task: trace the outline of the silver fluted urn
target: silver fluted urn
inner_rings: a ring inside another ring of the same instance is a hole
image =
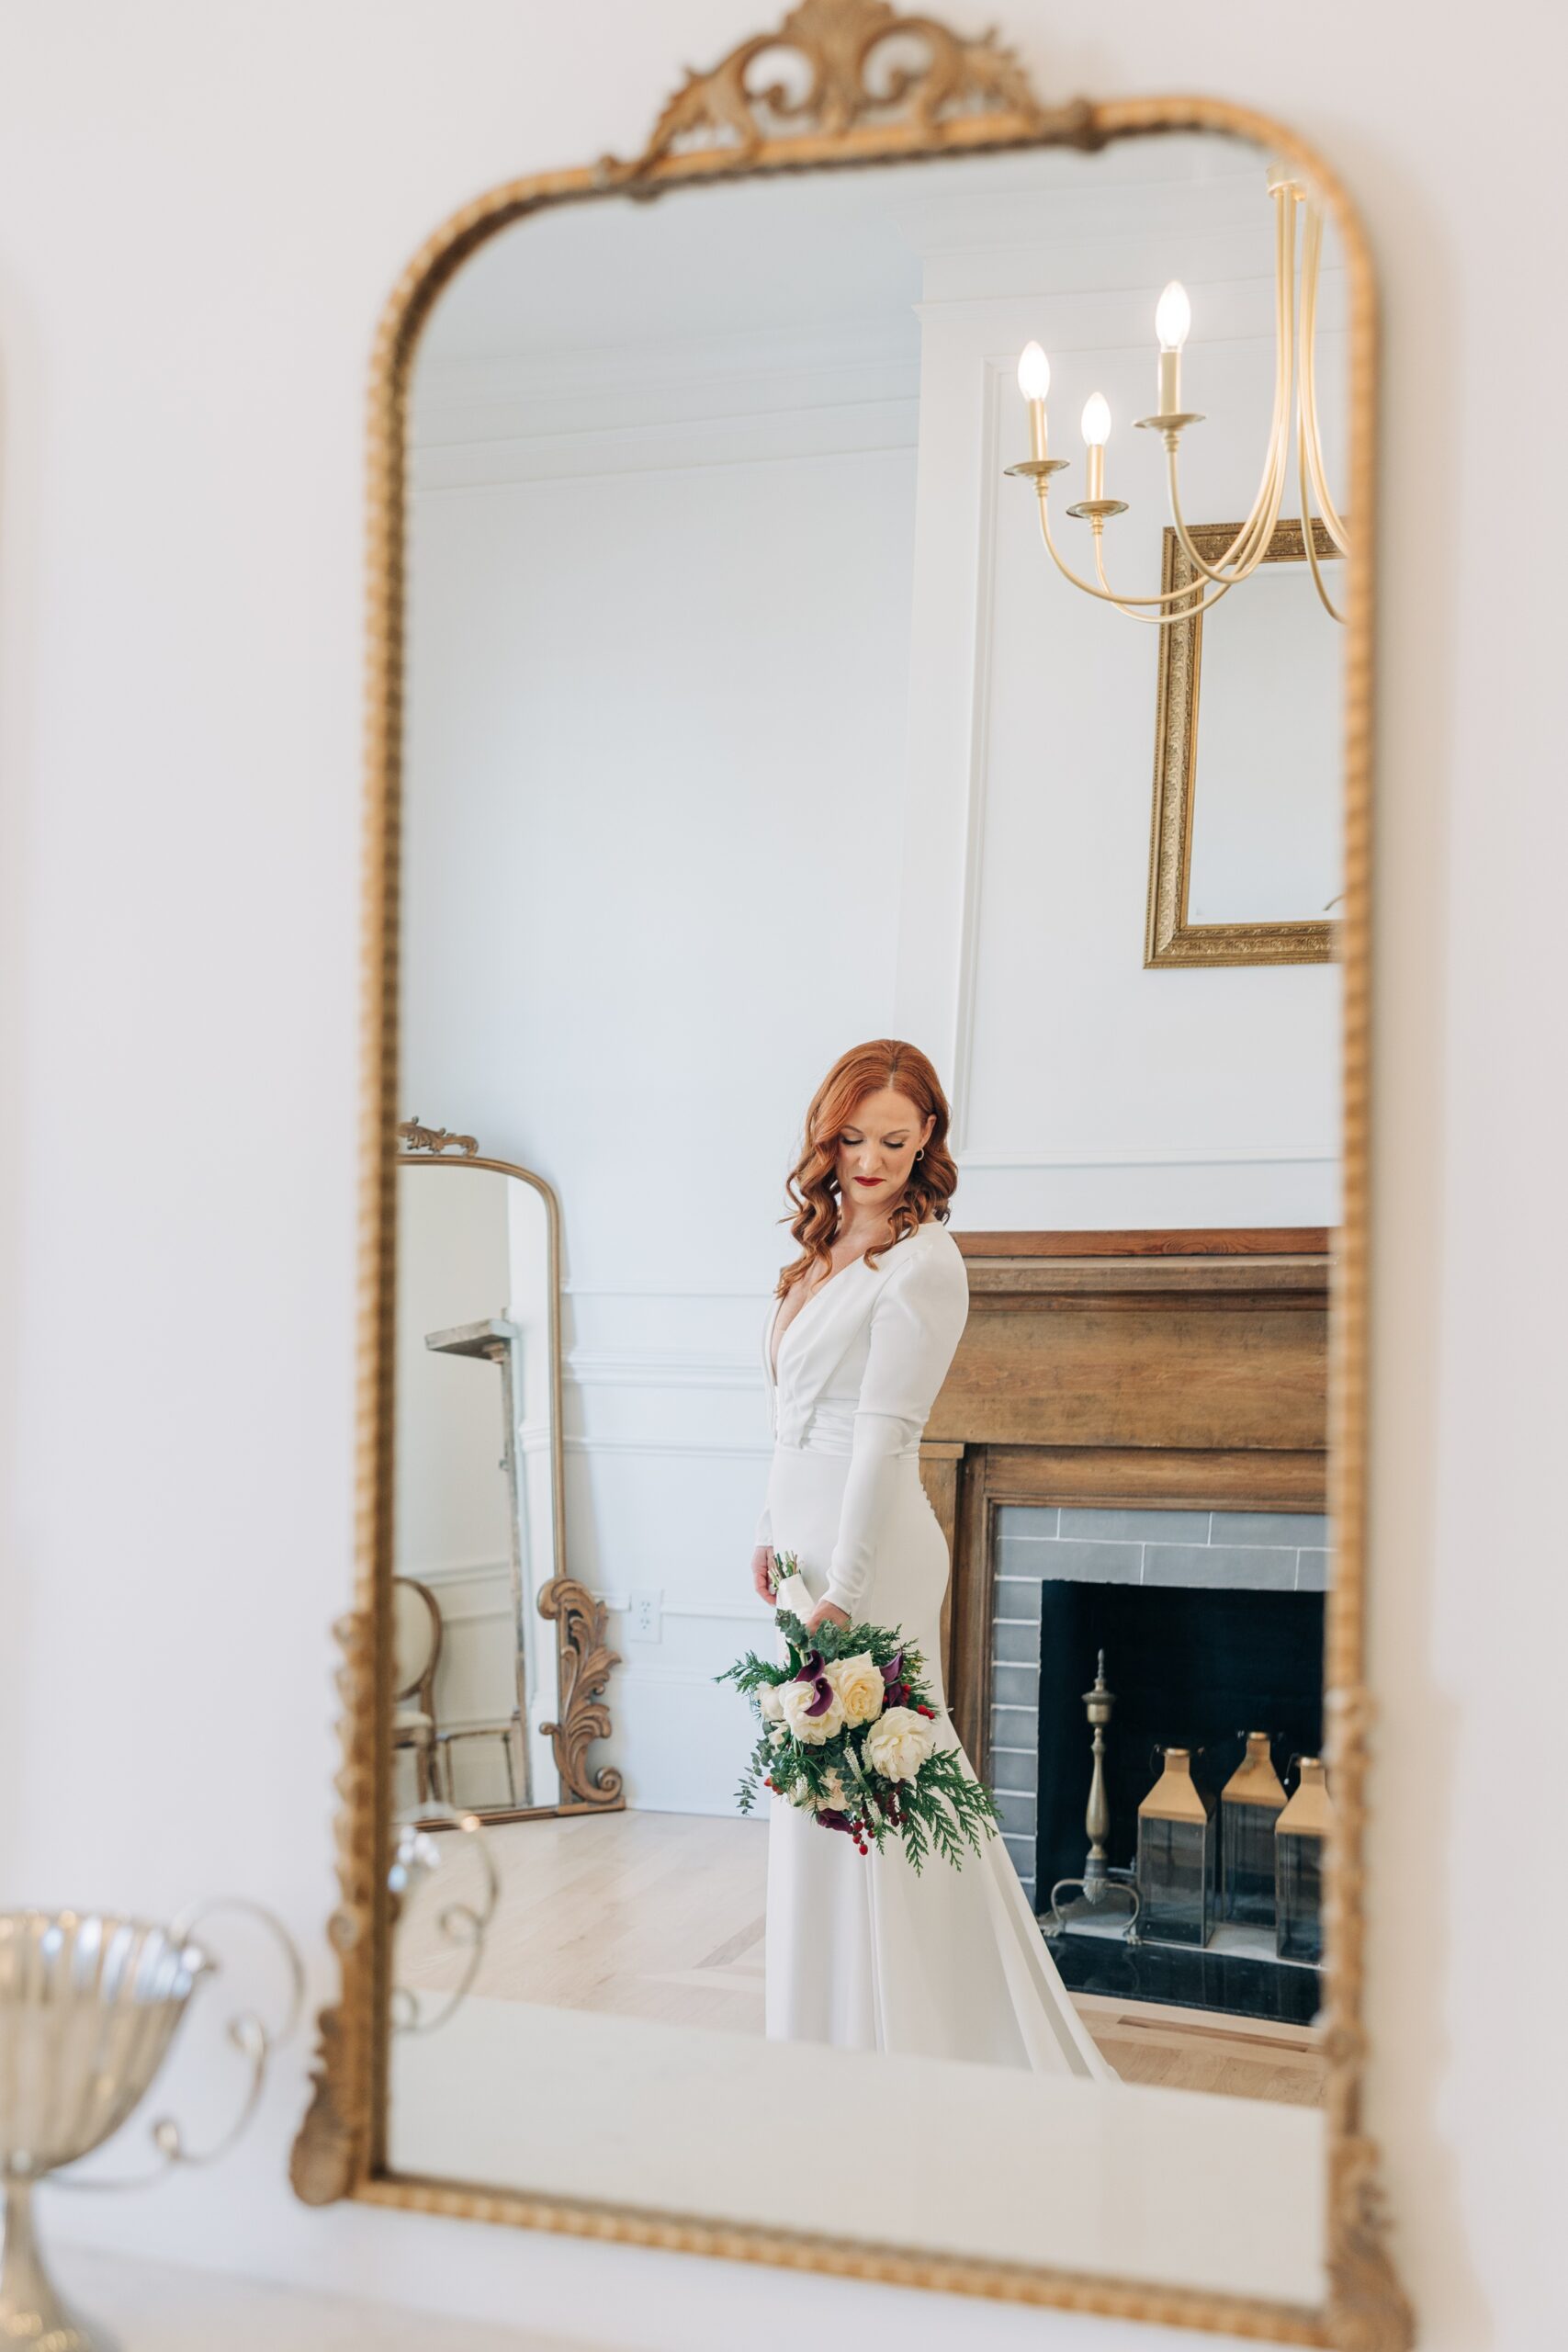
[[[207,1953],[180,1930],[99,1914],[17,1912],[0,1915],[0,2171],[5,2200],[4,2257],[0,2264],[0,2344],[26,2344],[38,2352],[108,2352],[109,2338],[68,2316],[50,2282],[34,2235],[32,2188],[39,2179],[96,2149],[127,2120],[158,2074],[196,1985],[210,1966]]]

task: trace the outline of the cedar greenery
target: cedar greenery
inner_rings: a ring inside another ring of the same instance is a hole
[[[787,1664],[750,1653],[716,1679],[732,1682],[758,1713],[761,1729],[738,1789],[739,1810],[750,1814],[762,1787],[809,1808],[822,1826],[850,1833],[863,1854],[897,1838],[917,1873],[932,1853],[956,1869],[996,1831],[998,1812],[991,1793],[968,1768],[957,1747],[936,1747],[912,1780],[892,1781],[874,1770],[864,1750],[865,1736],[877,1721],[848,1725],[819,1745],[799,1741],[786,1726],[761,1718],[761,1691],[802,1679],[806,1662],[815,1654],[823,1667],[867,1653],[883,1676],[890,1702],[940,1719],[924,1685],[924,1658],[898,1632],[862,1623],[840,1628],[825,1620],[808,1634],[799,1617],[782,1610],[775,1620],[789,1650]],[[782,1569],[795,1566],[788,1555],[779,1556]]]

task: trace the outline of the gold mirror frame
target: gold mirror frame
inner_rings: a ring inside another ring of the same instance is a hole
[[[556,1625],[556,1718],[537,1727],[551,1742],[561,1792],[554,1804],[491,1809],[481,1817],[495,1822],[625,1809],[623,1777],[615,1768],[592,1764],[588,1750],[611,1734],[611,1713],[604,1696],[612,1670],[621,1660],[606,1645],[607,1607],[568,1571],[566,1544],[561,1317],[562,1245],[559,1201],[549,1182],[520,1164],[479,1155],[476,1137],[424,1125],[416,1117],[399,1125],[395,1163],[496,1172],[525,1183],[540,1197],[546,1213],[551,1318],[548,1352],[551,1399],[552,1576],[539,1589],[536,1605],[540,1618]],[[389,1268],[387,1278],[395,1296],[394,1275]],[[392,1535],[389,1521],[385,1537],[389,1549]]]
[[[1334,174],[1304,141],[1273,119],[1222,100],[1186,96],[1040,105],[1020,63],[991,36],[967,40],[928,17],[899,17],[886,0],[801,0],[778,30],[743,41],[710,73],[689,74],[637,160],[529,175],[490,191],[453,216],[414,256],[389,299],[374,347],[369,394],[367,804],[357,1557],[354,1608],[340,1623],[343,1759],[335,1831],[340,1898],[328,1929],[341,1964],[341,1998],[322,2014],[314,2093],[293,2153],[292,2182],[307,2203],[342,2199],[697,2254],[1358,2352],[1398,2352],[1413,2341],[1413,2319],[1389,2258],[1375,2146],[1363,2127],[1367,2046],[1363,1997],[1370,1693],[1365,1665],[1366,1412],[1375,295],[1370,251],[1356,211]],[[1338,1552],[1325,1644],[1325,1710],[1336,1779],[1336,1827],[1328,1861],[1326,2302],[1315,2309],[836,2239],[389,2173],[387,2163],[389,1776],[382,1768],[390,1717],[389,1498],[391,1494],[394,1123],[398,1080],[399,874],[409,387],[419,335],[437,298],[465,260],[502,229],[546,207],[769,174],[1059,145],[1091,151],[1128,136],[1206,130],[1252,142],[1313,178],[1344,243],[1351,333],[1348,507],[1363,518],[1347,580],[1343,1048],[1344,1217],[1335,1260],[1330,1499]],[[805,68],[805,93],[750,85],[754,66],[786,51]],[[925,62],[913,67],[874,55],[893,37],[919,42]]]
[[[1195,820],[1203,615],[1197,614],[1159,631],[1154,799],[1145,967],[1305,964],[1331,961],[1336,954],[1336,924],[1325,916],[1311,920],[1235,921],[1193,924],[1190,919],[1191,857]],[[1164,531],[1161,588],[1167,592],[1190,588],[1198,575],[1173,526]],[[1189,525],[1189,537],[1205,561],[1219,562],[1238,536],[1240,525]],[[1284,518],[1276,526],[1263,561],[1305,561],[1305,547],[1300,518]],[[1337,560],[1340,551],[1321,521],[1314,521],[1314,548],[1320,561]]]

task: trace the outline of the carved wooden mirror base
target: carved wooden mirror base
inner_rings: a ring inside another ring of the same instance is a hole
[[[1280,125],[1216,99],[1168,98],[1043,106],[1015,57],[990,35],[975,40],[874,0],[803,0],[777,30],[743,42],[712,72],[689,76],[637,158],[524,178],[480,198],[446,224],[413,259],[388,306],[376,350],[370,403],[371,512],[368,949],[379,980],[369,1007],[364,1216],[367,1281],[362,1358],[359,1563],[355,1610],[342,1625],[343,1761],[336,1838],[341,1898],[329,1930],[343,1970],[341,2000],[323,2015],[316,2091],[294,2153],[294,2186],[311,2203],[344,2198],[672,2249],[1227,2332],[1249,2338],[1395,2352],[1412,2340],[1412,2319],[1387,2257],[1374,2148],[1361,2125],[1366,2041],[1362,2019],[1367,1768],[1371,1701],[1365,1680],[1365,1413],[1371,561],[1364,544],[1348,565],[1346,876],[1341,939],[1345,985],[1344,1217],[1335,1250],[1331,1503],[1337,1555],[1325,1674],[1337,1801],[1329,1880],[1326,2299],[1321,2307],[847,2239],[390,2173],[387,2159],[388,1797],[384,1770],[392,1677],[389,1622],[394,1197],[399,975],[395,910],[403,673],[408,394],[417,341],[437,297],[467,259],[502,228],[543,209],[826,165],[891,164],[1051,147],[1095,151],[1141,133],[1212,132],[1252,142],[1312,176],[1345,250],[1353,345],[1348,509],[1371,518],[1373,291],[1367,245],[1352,206],[1321,160]],[[547,1588],[562,1645],[562,1781],[587,1803],[618,1802],[583,1759],[602,1730],[594,1682],[607,1668],[602,1605],[564,1576]],[[420,1143],[478,1159],[472,1140],[430,1133]]]

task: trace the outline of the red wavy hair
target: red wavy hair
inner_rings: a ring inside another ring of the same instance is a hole
[[[785,1216],[802,1255],[782,1270],[775,1295],[782,1297],[795,1283],[820,1270],[824,1280],[831,1271],[830,1253],[841,1216],[836,1158],[840,1138],[862,1101],[880,1091],[892,1088],[912,1103],[922,1120],[931,1115],[935,1122],[892,1214],[895,1244],[928,1220],[946,1221],[958,1171],[947,1145],[951,1111],[931,1061],[916,1046],[883,1038],[851,1048],[835,1062],[813,1097],[807,1114],[802,1152],[785,1184],[793,1210]],[[874,1269],[878,1253],[867,1251],[864,1263]]]

